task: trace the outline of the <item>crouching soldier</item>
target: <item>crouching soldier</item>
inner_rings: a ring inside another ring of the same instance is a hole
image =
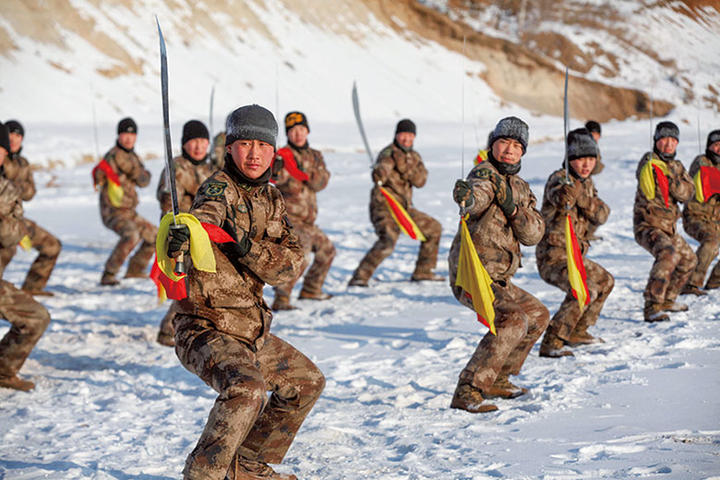
[[[314,261],[305,275],[302,289],[299,295],[299,299],[320,300],[330,299],[331,295],[323,292],[322,287],[335,255],[335,248],[329,238],[315,223],[318,211],[316,194],[327,186],[330,176],[320,151],[310,148],[307,138],[309,131],[308,119],[303,113],[295,111],[287,114],[285,118],[285,127],[289,145],[279,150],[273,168],[273,179],[277,188],[282,192],[291,224],[305,252],[305,260],[301,269],[301,275],[309,264],[308,257],[314,252]],[[275,287],[275,298],[272,306],[273,310],[287,310],[295,308],[290,304],[290,295],[298,278],[292,281]]]
[[[370,278],[379,264],[393,252],[400,230],[379,187],[382,186],[388,190],[405,209],[427,239],[421,244],[412,281],[442,281],[443,277],[432,272],[436,265],[439,243],[441,235],[441,224],[430,216],[412,207],[412,189],[424,186],[427,180],[428,173],[422,161],[420,154],[413,149],[414,140],[416,135],[416,126],[410,119],[404,119],[397,123],[394,142],[381,151],[372,170],[372,178],[375,185],[371,192],[370,209],[370,217],[375,229],[378,239],[361,261],[349,282],[349,286],[367,286]]]
[[[181,140],[182,152],[180,156],[173,159],[175,174],[175,182],[178,202],[179,212],[189,212],[200,186],[215,170],[208,157],[209,133],[207,127],[201,122],[197,120],[191,120],[185,123]],[[168,346],[174,346],[174,332],[172,323],[176,309],[176,302],[172,303],[161,323],[157,338],[158,343]],[[165,170],[163,170],[157,187],[156,195],[163,215],[172,211],[172,202],[170,193],[168,189]]]
[[[138,243],[142,243],[130,260],[124,278],[144,278],[148,276],[146,269],[153,255],[157,227],[136,213],[136,208],[139,202],[136,187],[146,187],[150,182],[151,174],[144,166],[133,148],[137,138],[137,126],[132,118],[124,118],[118,124],[116,145],[106,153],[102,161],[93,171],[95,185],[101,185],[99,197],[101,217],[104,225],[119,235],[120,239],[108,258],[100,283],[104,285],[119,285],[116,276],[125,260]]]
[[[677,221],[680,216],[680,209],[677,203],[687,202],[694,193],[694,186],[682,163],[675,159],[679,136],[679,129],[674,123],[666,121],[658,123],[655,131],[653,152],[646,153],[639,162],[636,174],[638,185],[635,198],[633,221],[635,238],[638,244],[651,253],[655,258],[644,293],[644,321],[649,322],[665,321],[670,319],[666,312],[683,311],[688,309],[687,305],[675,302],[682,288],[686,284],[696,265],[697,261],[695,254],[687,243],[677,231]]]
[[[188,297],[179,302],[175,322],[175,350],[183,365],[202,379],[219,394],[200,439],[187,459],[184,471],[185,479],[296,479],[294,475],[278,475],[268,464],[282,461],[296,434],[324,387],[324,376],[309,359],[289,344],[269,332],[272,314],[262,297],[265,282],[276,285],[297,277],[303,260],[303,250],[288,221],[281,193],[268,184],[271,173],[270,165],[275,155],[277,124],[270,111],[256,104],[235,109],[227,121],[225,167],[203,183],[190,211],[199,221],[222,228],[234,241],[212,245],[217,271],[210,274],[188,265],[187,282]],[[188,252],[188,227],[170,230],[167,252],[171,256]]]
[[[469,215],[467,225],[480,260],[490,276],[495,297],[494,303],[496,335],[488,332],[482,340],[461,375],[450,407],[474,413],[498,410],[495,405],[482,403],[486,398],[514,398],[523,394],[528,390],[512,385],[508,376],[518,374],[533,345],[548,325],[549,312],[535,297],[514,285],[510,280],[521,263],[520,245],[535,245],[542,237],[545,228],[542,217],[535,207],[536,200],[528,184],[518,176],[521,166],[521,158],[526,151],[528,139],[528,125],[517,117],[508,117],[499,121],[492,133],[488,160],[473,167],[466,180],[457,180],[452,197]],[[460,287],[455,285],[460,247],[460,232],[455,237],[449,253],[450,284],[457,301],[472,309],[472,303]]]
[[[61,250],[61,242],[52,234],[28,218],[23,218],[30,246],[38,252],[38,256],[33,262],[26,276],[22,289],[33,295],[53,296],[52,292],[46,291],[45,287],[54,268]],[[4,176],[10,180],[19,191],[23,202],[28,202],[36,195],[36,189],[30,164],[22,154],[22,144],[25,132],[23,127],[17,120],[11,120],[6,123],[9,132],[10,144],[10,153],[0,170],[0,176]],[[0,250],[0,266],[7,266],[16,252],[16,245],[9,248]]]
[[[18,289],[1,277],[5,266],[0,265],[0,318],[10,322],[11,328],[0,341],[0,388],[8,388],[25,391],[34,388],[34,383],[20,378],[17,374],[50,322],[49,312],[25,291]],[[6,248],[15,246],[27,232],[23,220],[23,214],[20,191],[6,178],[0,176],[0,247]],[[0,122],[0,167],[2,166],[10,150],[7,128]]]
[[[537,266],[542,279],[566,292],[566,296],[559,309],[552,318],[542,341],[539,354],[543,357],[558,357],[573,354],[564,347],[603,342],[600,338],[594,337],[586,330],[595,323],[603,306],[614,285],[614,277],[598,264],[586,258],[590,245],[589,233],[607,221],[610,209],[598,196],[591,177],[596,165],[596,143],[585,129],[577,129],[568,135],[567,157],[570,179],[565,166],[551,174],[545,187],[541,211],[546,225],[544,236],[536,248]],[[566,216],[569,215],[580,250],[587,277],[589,303],[582,310],[573,294],[573,288],[569,282],[565,233]]]
[[[702,167],[715,170],[720,177],[720,130],[714,130],[708,136],[705,154],[697,156],[690,167],[689,174],[691,178],[695,179],[696,193],[689,202],[686,202],[683,211],[683,225],[686,232],[701,243],[696,252],[698,263],[682,293],[700,295],[706,295],[705,291],[701,290],[704,284],[705,289],[715,289],[720,287],[720,262],[715,265],[706,283],[705,276],[710,265],[717,256],[720,249],[720,194],[711,194],[709,198],[704,198],[700,173]]]

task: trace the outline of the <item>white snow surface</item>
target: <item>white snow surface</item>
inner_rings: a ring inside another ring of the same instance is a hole
[[[336,244],[337,254],[325,287],[335,297],[325,302],[294,301],[300,309],[276,314],[272,330],[312,358],[327,376],[327,387],[305,422],[279,471],[296,473],[300,479],[672,479],[720,479],[720,306],[718,290],[702,298],[680,297],[690,305],[690,312],[673,314],[670,322],[650,325],[642,322],[642,293],[653,258],[633,241],[631,217],[636,163],[649,144],[646,121],[604,124],[601,145],[606,170],[595,179],[601,197],[611,205],[612,213],[588,255],[615,275],[615,287],[593,331],[607,343],[575,349],[575,358],[543,359],[535,346],[515,382],[530,389],[528,394],[515,400],[498,400],[498,412],[478,416],[448,408],[458,375],[486,331],[471,311],[457,304],[447,283],[410,283],[418,245],[407,237],[401,238],[392,256],[382,263],[368,289],[345,287],[353,270],[376,238],[366,212],[370,181],[367,156],[356,148],[361,143],[353,125],[315,122],[310,137],[311,144],[322,149],[332,176],[328,189],[319,194],[319,225]],[[101,225],[87,165],[37,172],[38,196],[26,205],[26,215],[60,236],[64,247],[48,287],[56,296],[39,299],[51,312],[52,322],[20,373],[38,384],[31,394],[0,389],[0,479],[180,479],[184,460],[198,439],[216,394],[180,365],[172,349],[154,343],[158,325],[168,305],[158,306],[150,280],[125,280],[116,288],[97,286],[102,267],[118,237]],[[447,276],[447,253],[459,221],[450,190],[462,171],[460,130],[456,124],[419,122],[416,146],[429,168],[428,184],[415,192],[415,206],[439,219],[444,227],[437,271]],[[531,142],[521,173],[541,201],[545,180],[562,162],[561,119],[527,116],[517,111],[492,111],[478,136],[483,140],[496,115],[514,113],[529,119],[533,138],[553,138],[543,143]],[[539,298],[554,314],[565,294],[538,278],[533,248],[523,248],[524,261],[513,281]],[[51,124],[37,138],[36,151],[50,151],[69,131]],[[20,251],[6,271],[5,280],[20,283],[33,256]],[[367,124],[375,152],[391,140],[393,124]],[[153,187],[141,190],[140,213],[153,220],[160,216]],[[679,156],[688,167],[698,148],[683,125]],[[138,150],[161,150],[148,139],[159,139],[159,127],[140,139]],[[466,133],[464,171],[469,171],[476,142]],[[153,160],[147,163],[156,180],[163,162]]]

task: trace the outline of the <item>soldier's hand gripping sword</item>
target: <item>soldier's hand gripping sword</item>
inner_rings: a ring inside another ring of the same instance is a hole
[[[159,37],[161,64],[161,84],[163,115],[164,141],[165,147],[165,172],[172,203],[173,223],[170,227],[171,230],[175,230],[187,228],[186,226],[177,224],[177,217],[179,213],[179,209],[176,186],[174,167],[172,163],[172,153],[169,124],[168,78],[166,46],[157,15],[156,20]],[[182,252],[175,258],[176,262],[174,270],[176,274],[180,274],[185,273],[185,266]]]

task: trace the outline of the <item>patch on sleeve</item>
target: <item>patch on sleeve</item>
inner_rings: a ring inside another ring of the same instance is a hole
[[[492,176],[492,171],[486,168],[478,168],[480,169],[475,169],[474,176],[477,178],[484,179],[488,179]]]
[[[203,186],[202,190],[200,194],[206,197],[213,198],[218,198],[223,196],[226,188],[227,188],[227,183],[223,182],[206,182]]]

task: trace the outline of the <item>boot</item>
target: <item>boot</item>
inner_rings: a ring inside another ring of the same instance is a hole
[[[49,291],[43,290],[32,290],[23,288],[23,292],[24,291],[33,296],[45,296],[50,297],[54,296],[54,293]]]
[[[333,297],[333,295],[323,292],[316,294],[310,293],[302,289],[299,295],[299,299],[308,300],[316,300],[320,301],[323,300],[327,300]]]
[[[710,290],[720,288],[720,278],[716,278],[711,275],[708,279],[705,285],[705,290]]]
[[[36,386],[33,382],[21,379],[16,375],[10,377],[0,376],[0,388],[8,388],[21,391],[27,392],[33,389]]]
[[[483,404],[482,392],[478,389],[469,384],[459,383],[456,389],[450,406],[451,408],[464,410],[471,413],[485,413],[498,410],[498,406],[491,404]]]
[[[605,343],[603,339],[599,337],[595,337],[590,334],[586,331],[576,331],[571,333],[567,342],[570,347],[574,347],[582,345],[586,345],[600,343]]]
[[[236,460],[227,475],[225,480],[297,480],[296,476],[292,474],[284,474],[276,472],[266,463],[252,460],[238,456]]]
[[[271,307],[273,311],[289,310],[293,310],[297,308],[290,304],[289,296],[282,294],[277,293],[275,296],[273,303]]]
[[[174,347],[175,343],[174,336],[172,336],[168,334],[161,331],[159,331],[156,340],[159,344],[169,347]]]
[[[528,390],[525,388],[516,386],[509,381],[508,375],[499,375],[496,379],[492,386],[481,391],[485,398],[496,398],[498,397],[508,399],[513,399],[526,394]]]
[[[558,358],[566,356],[574,356],[573,352],[568,349],[562,339],[553,334],[546,332],[540,347],[539,356],[541,357],[554,358]]]
[[[643,313],[644,313],[644,321],[650,323],[666,321],[670,320],[669,316],[664,310],[662,304],[646,303]]]
[[[669,300],[665,300],[661,305],[662,311],[673,312],[681,312],[688,311],[689,308],[687,304],[678,303]]]
[[[348,285],[349,286],[368,287],[368,280],[355,276],[353,276],[349,282]]]
[[[680,293],[681,294],[683,295],[690,294],[697,296],[704,296],[708,293],[702,290],[697,286],[687,283],[683,288]]]
[[[426,272],[414,272],[410,280],[414,282],[427,281],[444,281],[445,277],[441,275],[435,273],[431,271]]]
[[[111,286],[115,286],[119,284],[120,282],[116,279],[115,274],[105,271],[102,276],[100,281],[100,285]]]
[[[149,274],[145,271],[145,267],[136,265],[130,264],[125,274],[124,278],[149,278]]]

